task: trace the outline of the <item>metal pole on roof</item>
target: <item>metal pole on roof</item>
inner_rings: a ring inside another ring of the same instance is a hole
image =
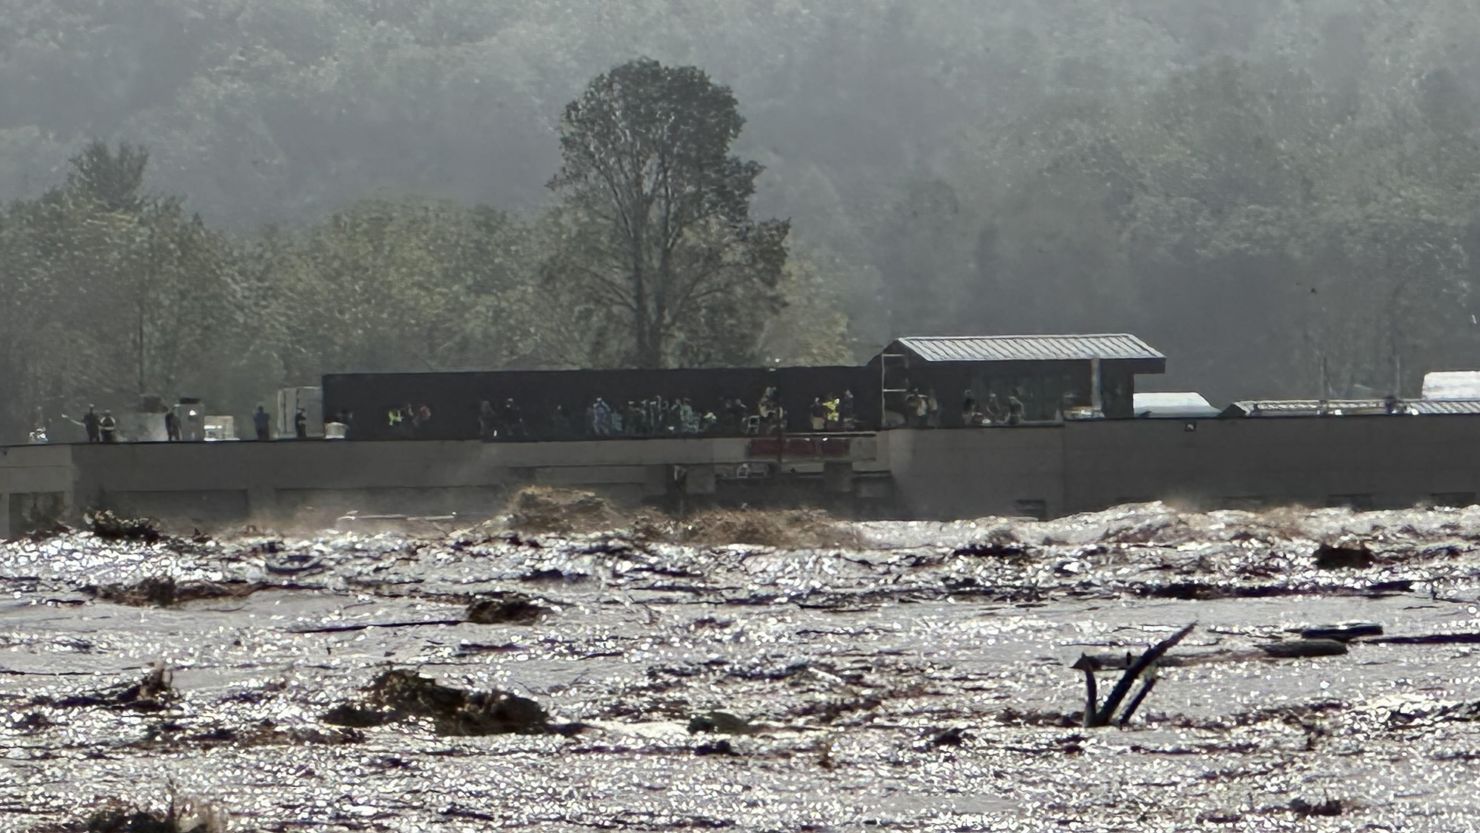
[[[1101,362],[1099,357],[1092,357],[1091,362],[1091,406],[1093,415],[1103,416],[1103,403],[1101,387]]]
[[[887,394],[893,392],[907,392],[906,389],[890,389],[886,387],[887,365],[889,359],[907,359],[906,354],[880,353],[881,378],[880,382],[880,419],[879,426],[881,430],[887,426],[887,409],[886,404]]]

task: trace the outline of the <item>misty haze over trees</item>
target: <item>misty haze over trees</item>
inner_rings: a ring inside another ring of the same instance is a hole
[[[1135,331],[1171,356],[1164,385],[1224,398],[1369,392],[1414,391],[1423,370],[1480,367],[1471,288],[1480,260],[1480,5],[1466,0],[870,0],[337,0],[0,0],[0,435],[11,439],[39,406],[48,414],[133,401],[139,392],[203,395],[218,409],[244,414],[278,385],[312,383],[322,371],[607,364],[658,360],[699,364],[853,361],[901,334]],[[580,277],[602,266],[561,126],[594,79],[644,55],[671,69],[694,67],[731,92],[744,129],[717,156],[759,166],[735,225],[782,234],[787,254],[725,249],[736,280],[672,321],[660,347],[615,348],[623,321]]]

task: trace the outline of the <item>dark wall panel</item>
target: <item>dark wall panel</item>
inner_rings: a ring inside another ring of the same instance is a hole
[[[414,434],[416,439],[460,439],[477,437],[480,401],[487,400],[496,406],[513,397],[532,436],[550,437],[552,416],[561,405],[574,422],[581,423],[587,406],[598,396],[614,407],[660,395],[665,399],[688,398],[697,411],[719,410],[727,398],[740,397],[752,412],[766,387],[777,386],[788,415],[788,430],[803,431],[812,397],[852,389],[864,428],[872,428],[877,420],[878,383],[876,373],[860,367],[801,367],[793,368],[531,371],[373,374],[331,374],[323,377],[324,409],[327,418],[343,413],[352,414],[351,439],[405,438],[408,429],[392,429],[387,412],[406,405],[430,407],[433,419]]]

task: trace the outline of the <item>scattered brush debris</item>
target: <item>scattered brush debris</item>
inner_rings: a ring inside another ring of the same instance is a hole
[[[25,540],[36,542],[46,541],[53,538],[71,534],[75,531],[69,526],[59,521],[54,521],[47,523],[33,526],[22,536]]]
[[[916,746],[917,751],[929,751],[948,747],[959,748],[969,739],[965,729],[961,727],[952,727],[934,734],[934,735]]]
[[[504,691],[470,692],[446,686],[410,671],[392,670],[383,673],[370,684],[364,704],[342,704],[328,711],[323,718],[328,723],[356,728],[379,726],[407,719],[430,718],[438,734],[458,736],[502,734],[560,734],[568,736],[578,733],[583,727],[579,724],[552,724],[542,706],[533,700]]]
[[[1379,598],[1385,596],[1407,594],[1413,592],[1414,581],[1405,579],[1376,582],[1368,586],[1364,594],[1371,598]]]
[[[146,543],[157,543],[167,537],[156,520],[148,518],[121,518],[106,508],[84,516],[84,522],[93,534],[100,538],[108,540],[117,540],[140,541]]]
[[[82,821],[41,829],[35,833],[226,833],[228,826],[227,815],[218,808],[200,800],[179,796],[172,788],[169,806],[163,810],[146,809],[120,801],[111,801],[91,813]]]
[[[355,744],[364,741],[365,735],[357,729],[345,727],[326,730],[316,727],[280,727],[271,720],[264,720],[254,725],[242,728],[219,726],[203,731],[188,732],[179,723],[169,723],[153,728],[141,746],[145,748],[174,749],[184,746],[204,747],[231,746],[239,748],[316,745],[333,746]]]
[[[566,570],[556,567],[533,569],[519,577],[520,581],[531,583],[579,583],[590,579],[590,575],[583,572]]]
[[[828,770],[832,770],[838,768],[838,762],[833,758],[834,740],[836,739],[830,737],[819,743],[817,762],[819,767]]]
[[[1372,567],[1375,563],[1374,555],[1365,544],[1323,544],[1316,549],[1314,556],[1317,568],[1324,570],[1355,569],[1364,569]]]
[[[536,602],[529,596],[518,593],[504,593],[476,599],[467,607],[466,620],[471,624],[505,624],[530,625],[537,622],[547,614],[552,613],[551,609]]]
[[[132,585],[120,585],[88,586],[81,589],[100,600],[116,604],[138,607],[173,607],[187,602],[206,599],[233,599],[244,598],[269,586],[259,583],[240,581],[221,582],[195,581],[179,583],[172,577],[165,575],[145,578]]]
[[[814,717],[824,724],[830,724],[847,714],[863,711],[871,711],[880,707],[883,703],[882,698],[872,695],[863,694],[854,696],[830,699],[820,702],[809,702],[789,712],[798,717]]]
[[[1292,812],[1301,817],[1326,816],[1327,817],[1343,815],[1347,808],[1341,799],[1328,799],[1318,803],[1313,803],[1298,797],[1290,802],[1289,807]]]
[[[1019,539],[1017,535],[1009,529],[995,529],[982,539],[954,549],[952,554],[956,556],[969,557],[1017,557],[1025,555],[1028,551],[1027,545]]]
[[[997,714],[996,719],[1001,725],[1017,727],[1047,727],[1066,728],[1081,727],[1082,721],[1078,715],[1040,710],[1020,711],[1012,707],[1007,707]]]
[[[695,747],[693,751],[696,756],[709,756],[713,755],[722,756],[736,756],[739,754],[728,739],[720,739],[716,741],[703,743]]]
[[[25,713],[11,721],[11,729],[23,734],[34,734],[45,730],[55,725],[44,713],[37,711]]]
[[[97,693],[73,695],[59,699],[37,698],[34,705],[47,705],[64,708],[85,707],[100,707],[129,709],[141,711],[160,711],[175,702],[179,696],[173,685],[173,675],[164,665],[156,663],[139,682]]]
[[[1388,715],[1387,724],[1388,728],[1404,728],[1422,724],[1430,724],[1438,722],[1480,722],[1480,702],[1469,702],[1423,709],[1408,708],[1395,710]]]
[[[736,735],[746,735],[755,733],[757,729],[750,721],[728,712],[716,710],[692,716],[688,724],[687,729],[690,734],[706,733]]]
[[[267,572],[280,575],[299,575],[321,571],[326,568],[323,558],[315,554],[309,553],[300,553],[278,554],[276,550],[272,550],[270,556],[264,558],[263,567]]]
[[[102,600],[118,604],[137,606],[171,607],[177,603],[178,588],[174,579],[168,576],[146,578],[131,586],[119,585],[108,585],[96,588],[87,588],[93,595]]]

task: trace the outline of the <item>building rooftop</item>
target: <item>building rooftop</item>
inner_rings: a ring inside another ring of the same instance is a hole
[[[1050,361],[1115,360],[1165,360],[1165,356],[1134,335],[1125,334],[1017,335],[993,336],[911,337],[898,339],[894,344],[927,362]]]
[[[1310,399],[1306,400],[1250,400],[1235,402],[1225,414],[1252,417],[1275,417],[1329,415],[1333,416],[1354,415],[1381,415],[1389,413],[1387,400],[1369,399],[1323,400]],[[1480,415],[1480,399],[1452,399],[1448,400],[1397,400],[1394,404],[1396,415]]]

